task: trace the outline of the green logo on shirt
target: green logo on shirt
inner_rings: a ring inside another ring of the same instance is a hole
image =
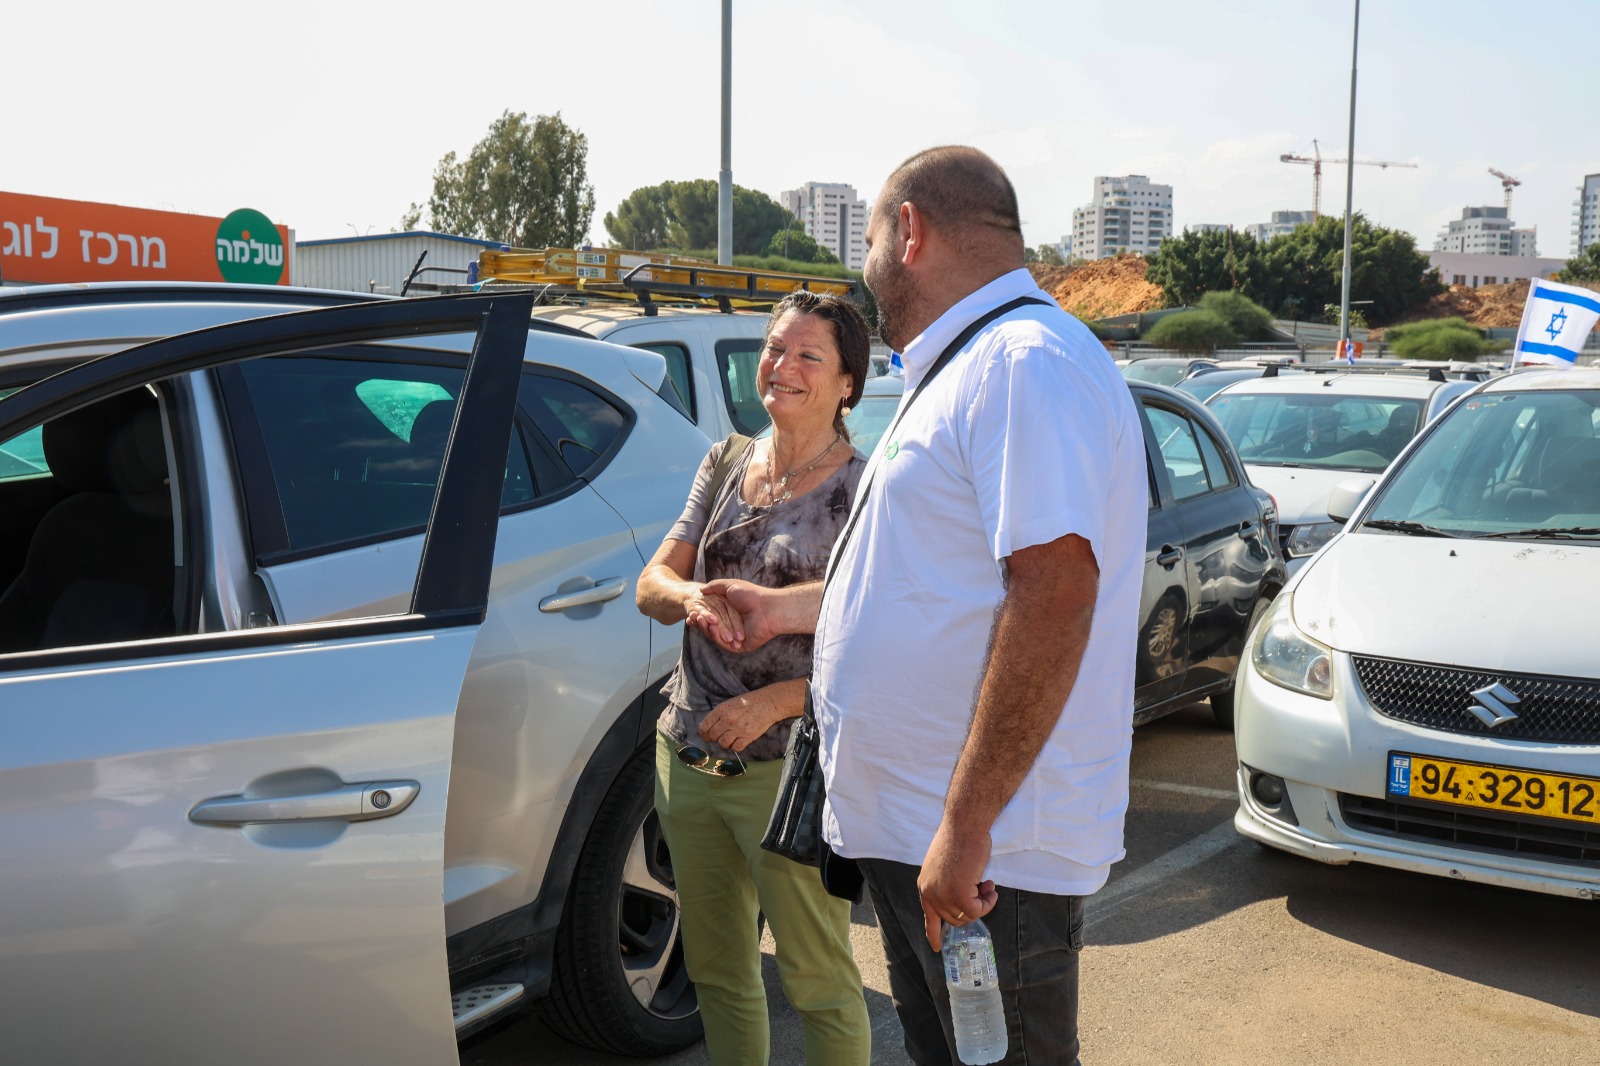
[[[897,441],[890,441],[885,448],[885,459],[892,459],[898,454],[899,446]]]

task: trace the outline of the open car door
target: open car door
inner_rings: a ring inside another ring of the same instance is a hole
[[[0,1001],[5,1060],[20,1062],[381,1062],[387,1065],[457,1063],[445,950],[442,888],[445,809],[456,703],[487,599],[507,447],[528,332],[529,298],[500,294],[356,305],[267,318],[182,335],[83,364],[0,400],[0,445],[37,427],[172,377],[248,358],[418,334],[476,333],[408,613],[382,617],[99,642],[47,640],[0,658]],[[91,632],[71,624],[117,608],[119,586],[89,582],[51,607],[55,633]]]

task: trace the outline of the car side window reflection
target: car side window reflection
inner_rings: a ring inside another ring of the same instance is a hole
[[[643,343],[635,346],[661,355],[665,359],[668,376],[684,408],[694,421],[698,416],[688,353],[682,344],[664,343]]]
[[[0,444],[0,482],[23,478],[37,478],[47,476],[50,472],[44,452],[42,427],[37,427]],[[17,388],[0,388],[0,400],[16,392]]]
[[[1233,486],[1237,482],[1230,466],[1223,457],[1222,450],[1212,434],[1202,425],[1194,424],[1194,426],[1210,488],[1217,491]]]
[[[588,476],[626,429],[627,420],[622,411],[596,392],[568,378],[539,373],[525,373],[519,392],[520,405],[574,477]]]
[[[1169,410],[1151,405],[1146,408],[1175,499],[1182,500],[1201,495],[1212,489],[1193,424],[1185,417]]]
[[[243,362],[238,368],[254,409],[283,514],[291,551],[306,551],[389,534],[415,532],[427,524],[463,378],[462,367],[321,357],[280,357]],[[514,436],[508,454],[502,507],[513,507],[533,500],[538,490],[519,436]]]

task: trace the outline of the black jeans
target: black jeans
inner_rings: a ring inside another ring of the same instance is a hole
[[[1008,1052],[1001,1066],[1078,1066],[1079,1042],[1077,1031],[1079,958],[1084,924],[1084,897],[1049,895],[1000,887],[998,904],[983,920],[993,940],[1008,1031]],[[892,996],[905,1033],[905,1051],[918,1066],[952,1066],[958,1061],[941,958],[929,948],[917,888],[919,868],[886,860],[861,860],[887,957]]]

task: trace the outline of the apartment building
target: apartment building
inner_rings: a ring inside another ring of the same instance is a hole
[[[854,187],[843,183],[808,182],[799,188],[782,192],[778,202],[799,218],[804,232],[836,255],[850,269],[863,270],[866,253],[865,240],[871,205],[860,199]]]
[[[1174,235],[1172,219],[1172,186],[1152,183],[1143,175],[1097,176],[1094,180],[1093,201],[1073,212],[1072,248],[1074,257],[1089,260],[1108,258],[1123,252],[1135,252],[1148,255],[1156,251],[1164,241]]]
[[[1600,174],[1585,175],[1583,185],[1578,189],[1579,199],[1574,203],[1571,252],[1574,257],[1580,254],[1588,247],[1600,241]]]
[[[1455,253],[1525,257],[1537,257],[1536,227],[1519,229],[1508,217],[1508,210],[1503,206],[1464,207],[1460,219],[1450,220],[1435,240],[1434,251]]]
[[[1270,222],[1252,224],[1242,227],[1242,231],[1261,242],[1292,232],[1296,227],[1314,222],[1316,218],[1315,212],[1298,210],[1272,211]]]

